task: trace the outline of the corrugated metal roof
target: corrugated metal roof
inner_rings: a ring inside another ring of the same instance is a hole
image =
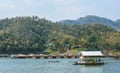
[[[100,51],[82,51],[80,52],[82,56],[103,56],[102,52]]]

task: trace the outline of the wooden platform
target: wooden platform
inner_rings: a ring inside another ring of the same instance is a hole
[[[98,62],[94,63],[88,62],[87,63],[75,62],[74,65],[104,65],[106,63],[102,62]]]
[[[41,59],[53,59],[66,58],[78,58],[78,55],[38,55],[34,54],[28,55],[20,54],[16,54],[18,55],[14,55],[10,57],[13,58],[17,59],[21,58],[19,59],[24,58],[28,58]]]

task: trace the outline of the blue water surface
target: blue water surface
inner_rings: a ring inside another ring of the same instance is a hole
[[[108,58],[104,60],[107,62],[105,65],[97,66],[93,66],[77,65],[73,65],[74,62],[80,59],[5,59],[1,58],[0,61],[0,73],[120,73],[120,60],[112,59]],[[50,61],[60,61],[58,62],[48,62]]]

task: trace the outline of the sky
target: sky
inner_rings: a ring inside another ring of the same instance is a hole
[[[6,18],[7,17],[9,18],[19,16],[38,16],[40,18],[45,18],[52,21],[58,21],[68,19],[74,20],[75,19],[89,15],[94,15],[107,18],[111,19],[115,21],[115,20],[120,19],[120,0],[0,0],[0,19]]]

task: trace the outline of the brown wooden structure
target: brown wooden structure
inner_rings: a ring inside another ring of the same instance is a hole
[[[27,54],[29,55],[21,54],[17,54],[10,57],[13,58],[27,58],[40,59],[54,59],[58,58],[56,59],[62,58],[60,59],[65,58],[79,58],[77,57],[79,56],[70,54],[66,55],[61,54],[57,55],[59,54],[55,55],[51,55],[37,54]]]

